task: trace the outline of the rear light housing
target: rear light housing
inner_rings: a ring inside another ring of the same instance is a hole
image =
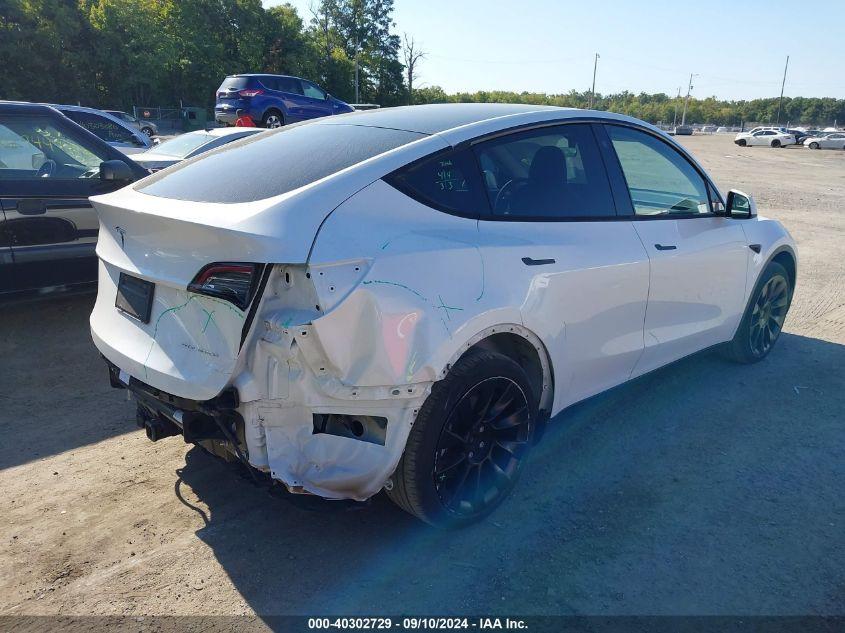
[[[188,286],[188,291],[225,300],[244,310],[250,305],[258,286],[263,265],[251,263],[231,262],[220,262],[210,264],[202,268]]]
[[[263,94],[263,90],[259,89],[246,89],[238,92],[239,97],[252,97],[257,96]]]

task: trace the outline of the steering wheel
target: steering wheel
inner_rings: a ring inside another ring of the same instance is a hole
[[[55,161],[51,159],[47,159],[39,168],[36,173],[36,177],[39,178],[51,177],[54,173],[57,167],[57,165]]]
[[[507,211],[509,208],[510,200],[514,193],[517,186],[524,186],[528,180],[524,178],[515,178],[506,182],[498,192],[495,199],[493,207],[493,211],[503,210]],[[501,209],[500,204],[504,203],[505,208]]]

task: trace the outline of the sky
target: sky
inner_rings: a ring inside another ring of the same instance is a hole
[[[395,33],[411,35],[428,55],[419,66],[418,86],[440,85],[447,93],[502,90],[554,93],[590,90],[595,54],[599,54],[596,81],[597,93],[634,92],[686,94],[690,73],[694,73],[692,96],[743,99],[779,96],[786,58],[790,56],[784,95],[845,98],[845,0],[805,0],[799,3],[776,0],[712,0],[705,2],[642,0],[621,1],[503,0],[395,0]],[[312,0],[288,0],[308,22]],[[281,3],[277,0],[264,0],[265,7]]]

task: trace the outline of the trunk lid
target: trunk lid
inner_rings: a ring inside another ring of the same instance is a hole
[[[210,204],[186,203],[147,196],[127,189],[119,192],[120,204],[114,200],[115,194],[92,199],[100,220],[97,254],[99,258],[98,296],[91,317],[92,337],[100,352],[131,377],[174,395],[197,400],[209,400],[225,388],[235,372],[249,312],[223,299],[190,292],[188,286],[203,267],[215,262],[286,263],[304,263],[323,214],[314,218],[313,224],[297,222],[287,228],[299,235],[298,239],[263,230],[251,205],[218,205],[229,207],[222,212]],[[114,306],[122,273],[154,284],[149,321],[145,323]],[[139,208],[166,204],[167,212],[143,211]],[[205,215],[206,223],[198,222],[198,215]]]

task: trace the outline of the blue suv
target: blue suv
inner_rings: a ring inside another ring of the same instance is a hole
[[[335,98],[311,82],[297,77],[265,74],[240,74],[226,77],[216,93],[215,118],[218,122],[231,125],[235,123],[239,109],[248,115],[258,124],[268,128],[275,128],[287,124],[330,115],[352,112],[354,109],[346,103]]]

